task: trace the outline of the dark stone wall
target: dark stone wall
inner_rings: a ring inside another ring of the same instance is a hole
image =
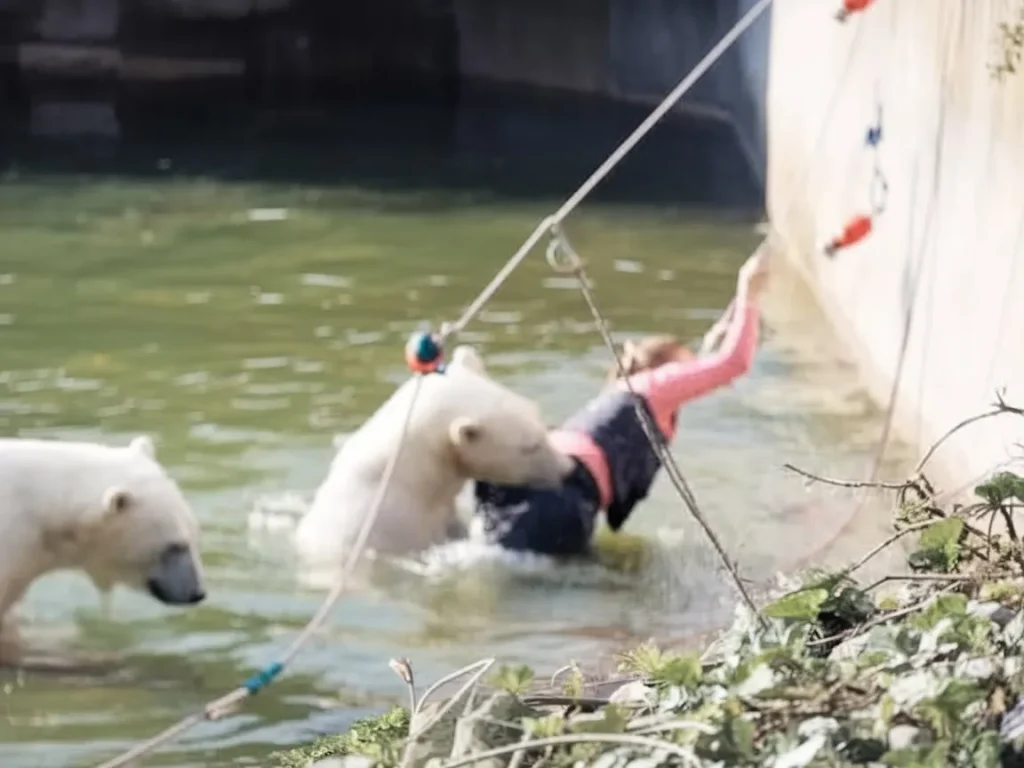
[[[22,0],[0,0],[0,130],[23,124],[36,135],[97,134],[106,136],[171,135],[183,124],[208,130],[243,121],[261,126],[272,119],[294,124],[318,113],[339,113],[373,104],[422,103],[451,112],[450,128],[457,143],[498,135],[517,147],[547,133],[535,120],[594,108],[594,101],[632,105],[636,121],[687,73],[754,0],[449,0]],[[733,148],[717,150],[705,175],[728,186],[759,185],[764,163],[763,88],[751,75],[767,65],[766,19],[760,21],[761,42],[745,37],[685,98],[678,111],[682,119],[714,123]],[[513,121],[493,104],[511,90],[513,100],[529,90],[546,94],[550,105],[525,121]],[[609,149],[632,127],[627,121],[608,136]]]

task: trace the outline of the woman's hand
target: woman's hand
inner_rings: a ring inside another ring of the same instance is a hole
[[[767,285],[770,271],[770,259],[767,247],[760,247],[743,265],[738,272],[738,294],[754,301],[758,300],[761,294]]]

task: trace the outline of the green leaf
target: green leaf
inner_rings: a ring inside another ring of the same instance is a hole
[[[734,755],[750,760],[754,754],[754,741],[755,729],[752,723],[742,717],[736,716],[726,721],[722,730],[723,739],[731,750]]]
[[[563,684],[563,693],[567,696],[577,699],[582,697],[584,689],[584,677],[582,672],[576,662],[572,661],[570,665],[571,668]]]
[[[699,657],[695,654],[681,654],[667,658],[652,676],[652,681],[657,684],[681,686],[691,688],[700,683],[703,673],[703,668]]]
[[[502,665],[497,672],[490,677],[488,681],[493,687],[501,689],[513,695],[520,695],[527,690],[534,677],[534,672],[529,666],[523,665],[512,667]]]
[[[1007,471],[1003,471],[994,475],[987,481],[975,487],[975,494],[994,506],[1000,506],[1014,497],[1024,502],[1024,479],[1014,473]]]
[[[882,757],[880,761],[885,765],[897,768],[948,768],[948,759],[950,744],[944,741],[940,741],[931,746],[914,747],[887,752]]]
[[[816,619],[822,606],[829,597],[829,592],[823,588],[801,590],[785,595],[766,606],[762,611],[763,615],[772,618],[812,621]]]
[[[917,551],[910,556],[910,566],[920,569],[930,568],[946,572],[954,569],[959,557],[959,541],[964,529],[964,521],[956,517],[940,520],[926,528],[920,537]]]
[[[561,715],[549,715],[544,717],[536,718],[525,717],[521,722],[524,729],[533,738],[543,738],[557,736],[564,733],[566,721]]]
[[[861,589],[850,586],[844,586],[830,596],[822,605],[821,612],[831,613],[844,622],[853,625],[866,621],[875,613],[875,606],[867,594]]]
[[[935,697],[918,705],[917,710],[923,718],[927,720],[940,737],[952,736],[961,722],[964,711],[972,704],[985,698],[985,692],[975,683],[952,678]]]
[[[613,705],[607,705],[602,711],[602,720],[580,721],[573,724],[572,731],[586,733],[624,733],[630,718],[620,708]]]
[[[927,631],[936,626],[942,619],[947,618],[958,620],[967,615],[967,598],[963,595],[954,593],[937,596],[931,604],[917,615],[912,617],[907,621],[908,625],[919,630]]]
[[[1000,760],[1001,746],[998,732],[990,730],[979,734],[971,747],[971,762],[972,768],[998,768],[1001,764]]]

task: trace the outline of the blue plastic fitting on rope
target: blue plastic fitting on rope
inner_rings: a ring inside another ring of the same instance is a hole
[[[243,687],[247,690],[250,695],[254,695],[272,682],[280,674],[283,669],[283,664],[279,662],[275,662],[270,664],[262,670],[244,682]]]
[[[882,127],[880,123],[869,128],[866,135],[866,145],[873,147],[877,147],[882,138]]]
[[[410,369],[417,373],[443,372],[444,367],[443,354],[443,348],[439,338],[431,333],[414,333],[407,343],[405,350],[406,362]]]

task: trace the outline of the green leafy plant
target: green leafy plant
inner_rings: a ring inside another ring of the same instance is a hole
[[[829,591],[824,588],[805,588],[784,595],[763,608],[762,613],[765,617],[794,620],[814,621],[829,597]]]
[[[975,487],[974,493],[996,508],[1015,498],[1024,502],[1024,479],[1012,472],[1003,471],[994,475],[987,481]]]
[[[909,556],[910,567],[920,570],[930,570],[947,573],[955,569],[960,559],[961,551],[961,541],[964,534],[964,522],[960,518],[950,517],[936,522],[924,530],[920,537],[917,550]]]
[[[584,690],[584,685],[585,681],[584,676],[577,663],[573,661],[563,683],[562,690],[565,695],[575,699],[582,697]]]
[[[557,715],[548,715],[548,716],[537,718],[523,718],[522,725],[525,731],[530,734],[531,738],[538,739],[551,737],[560,735],[565,732],[565,719]]]
[[[648,641],[621,656],[619,670],[632,672],[643,676],[655,685],[694,686],[700,681],[703,671],[699,657],[694,654],[682,654],[671,652],[662,652],[652,641]]]
[[[488,683],[494,687],[505,691],[515,696],[520,696],[527,691],[535,676],[534,672],[528,665],[510,666],[502,665],[494,674],[489,677]]]
[[[321,738],[309,747],[271,754],[271,764],[277,768],[304,768],[314,761],[353,754],[367,756],[384,765],[397,764],[400,743],[408,733],[410,720],[408,709],[396,707],[381,715],[357,720],[345,734]]]

